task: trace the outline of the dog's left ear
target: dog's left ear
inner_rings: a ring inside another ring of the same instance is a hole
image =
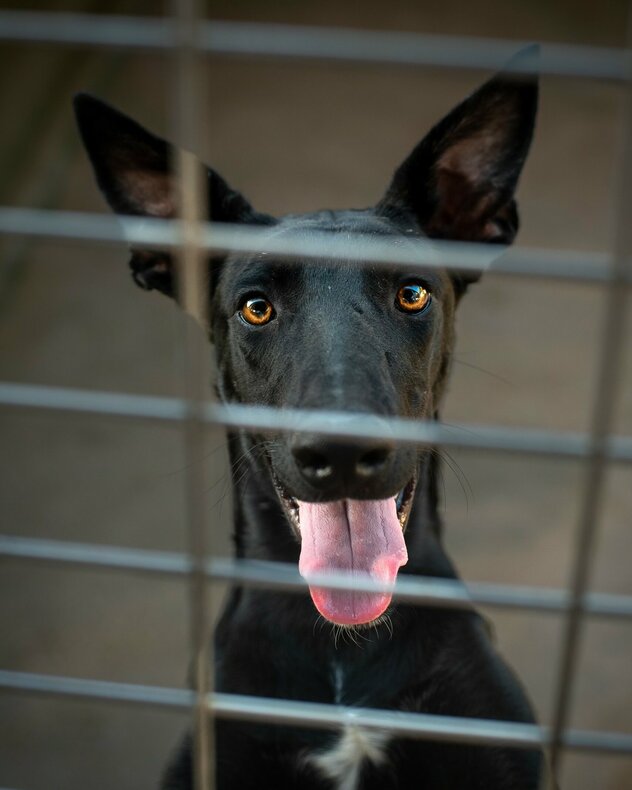
[[[414,220],[427,237],[450,240],[510,244],[518,231],[518,215],[514,194],[532,139],[537,108],[538,90],[537,77],[514,72],[528,66],[531,72],[538,55],[538,46],[524,49],[508,64],[507,69],[490,80],[460,104],[433,128],[397,170],[385,195],[378,205],[378,210],[388,216]],[[466,275],[469,281],[477,280],[479,275]]]
[[[106,103],[88,94],[78,94],[73,101],[80,133],[94,169],[98,184],[111,208],[118,214],[171,219],[177,215],[179,199],[179,184],[175,171],[176,151],[173,146],[144,128],[134,120]],[[256,211],[240,193],[229,186],[219,174],[210,168],[205,168],[207,176],[207,193],[210,218],[214,221],[232,223],[272,224],[273,219]],[[146,249],[133,249],[130,265],[135,283],[147,290],[155,289],[169,296],[175,296],[176,279],[173,275],[173,261],[170,253]]]

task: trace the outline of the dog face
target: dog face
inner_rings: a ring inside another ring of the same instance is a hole
[[[456,275],[440,269],[412,270],[352,265],[339,260],[290,261],[264,254],[234,255],[209,264],[209,312],[219,371],[218,391],[224,401],[414,418],[435,418],[442,397],[453,344],[455,307],[474,275]],[[459,105],[428,133],[397,170],[381,202],[369,209],[317,213],[276,219],[257,211],[212,169],[207,169],[209,211],[213,221],[261,225],[270,237],[308,238],[313,233],[387,238],[402,246],[422,237],[503,244],[511,243],[519,227],[514,192],[532,137],[537,101],[537,82],[498,75]],[[364,573],[390,585],[407,559],[405,531],[414,497],[419,461],[419,451],[382,442],[352,444],[299,433],[268,438],[266,455],[260,462],[283,506],[287,521],[278,528],[293,530],[300,546],[299,567],[304,576],[333,569]],[[79,126],[100,186],[113,209],[120,213],[168,218],[177,215],[178,194],[171,168],[174,153],[168,144],[100,101],[83,94],[75,99]],[[355,625],[376,621],[390,604],[390,595],[331,591],[312,587],[312,598],[321,615],[338,624]],[[130,264],[137,284],[174,296],[176,291],[172,260],[166,253],[135,249]],[[262,438],[241,433],[242,443],[246,451]]]

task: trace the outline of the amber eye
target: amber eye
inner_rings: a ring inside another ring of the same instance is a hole
[[[396,297],[396,306],[401,310],[408,313],[419,313],[430,304],[431,299],[431,295],[429,291],[421,285],[417,283],[410,283],[402,286],[398,289]]]
[[[268,323],[275,315],[273,306],[268,300],[260,296],[256,296],[245,301],[240,310],[240,315],[244,321],[251,325],[260,326]]]

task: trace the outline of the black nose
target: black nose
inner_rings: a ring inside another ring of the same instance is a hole
[[[359,487],[372,482],[388,469],[394,449],[384,443],[378,446],[348,445],[328,441],[318,437],[299,435],[293,439],[291,449],[296,465],[302,477],[313,487],[323,490],[327,490],[345,487],[351,492]]]

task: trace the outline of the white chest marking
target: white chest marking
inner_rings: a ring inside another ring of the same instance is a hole
[[[357,790],[363,764],[368,761],[376,765],[380,765],[386,762],[385,748],[390,738],[387,734],[366,729],[353,725],[346,725],[340,739],[334,747],[328,751],[309,755],[306,761],[319,771],[325,777],[335,783],[337,790]]]

